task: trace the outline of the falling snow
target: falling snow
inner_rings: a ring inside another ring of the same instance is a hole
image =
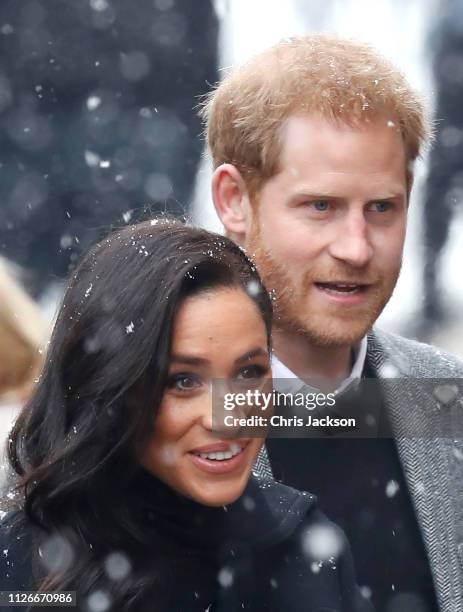
[[[104,565],[105,571],[109,578],[114,581],[119,581],[124,579],[128,576],[131,571],[131,564],[128,558],[125,554],[119,552],[115,552],[106,557]]]
[[[252,297],[254,297],[258,295],[260,291],[260,287],[259,283],[255,280],[253,278],[247,285],[246,292]]]
[[[398,483],[393,479],[392,479],[387,483],[385,491],[386,495],[388,498],[392,498],[397,494],[400,489],[400,487]]]
[[[94,167],[98,166],[100,162],[100,158],[98,154],[92,151],[88,150],[86,150],[84,154],[85,159],[86,163],[89,167]]]
[[[228,567],[224,567],[219,571],[218,576],[217,578],[220,585],[225,588],[232,586],[234,579],[233,571],[229,568]]]
[[[97,590],[90,594],[87,600],[87,604],[89,612],[105,612],[109,609],[111,605],[111,601],[109,595],[105,592],[101,590]]]
[[[90,96],[87,100],[86,105],[88,110],[92,111],[98,108],[101,104],[101,98],[97,96]]]
[[[334,525],[322,525],[315,526],[307,530],[303,536],[302,545],[304,553],[310,558],[317,560],[326,561],[338,557],[342,550],[343,546],[343,542],[339,532]]]
[[[380,378],[395,378],[399,376],[399,371],[395,365],[391,363],[384,363],[379,369],[379,374]]]
[[[463,451],[457,448],[454,448],[453,450],[453,454],[455,458],[459,461],[463,461]]]
[[[246,495],[244,495],[242,499],[242,503],[245,510],[250,512],[254,511],[256,507],[256,503],[254,499]]]
[[[74,559],[74,551],[69,541],[62,536],[55,533],[40,545],[39,552],[42,562],[46,569],[51,572],[62,571],[66,571],[71,566]]]
[[[457,386],[448,384],[443,384],[435,387],[433,392],[435,397],[443,404],[448,404],[454,400],[458,396],[459,390]]]

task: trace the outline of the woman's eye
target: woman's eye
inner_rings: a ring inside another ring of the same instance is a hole
[[[263,367],[255,365],[256,366],[248,366],[240,370],[236,377],[239,380],[245,380],[260,379],[268,372],[268,368]]]
[[[180,391],[190,391],[198,388],[202,385],[199,377],[191,374],[178,374],[169,378],[167,384],[168,388]]]

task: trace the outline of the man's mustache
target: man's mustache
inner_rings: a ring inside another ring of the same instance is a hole
[[[370,285],[376,285],[382,282],[383,276],[379,271],[374,269],[371,265],[361,271],[346,264],[344,265],[331,266],[326,268],[315,266],[311,267],[303,273],[304,284],[316,283],[335,284]],[[254,240],[247,254],[254,262],[260,270],[264,277],[272,277],[272,271],[276,270],[286,275],[290,275],[293,267],[285,262],[279,262],[272,256],[270,252],[261,245],[258,240]]]
[[[314,283],[356,285],[362,286],[369,285],[375,285],[382,281],[382,275],[377,271],[370,269],[362,274],[358,269],[354,270],[344,267],[342,268],[331,268],[327,269],[315,268],[308,270],[304,275],[304,281]]]

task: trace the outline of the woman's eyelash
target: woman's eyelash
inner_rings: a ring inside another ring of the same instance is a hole
[[[173,389],[180,391],[191,391],[201,386],[201,381],[200,377],[192,373],[177,373],[172,375],[168,376],[166,383],[166,388]],[[234,376],[235,379],[241,379],[241,380],[262,378],[271,369],[267,366],[263,366],[259,364],[255,364],[240,368],[240,369]]]
[[[168,377],[167,380],[166,386],[171,389],[176,388],[179,390],[188,390],[196,388],[199,386],[200,382],[199,378],[195,375],[188,373],[178,373]],[[179,384],[183,381],[188,381],[194,384],[181,385]]]
[[[239,378],[240,374],[247,373],[251,373],[251,376],[243,377],[241,378],[257,378],[261,377],[267,373],[269,369],[270,368],[263,366],[259,365],[255,364],[257,365],[251,365],[241,369],[237,375]]]

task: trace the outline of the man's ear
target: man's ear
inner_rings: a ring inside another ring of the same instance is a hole
[[[407,206],[409,205],[410,201],[411,193],[414,181],[414,174],[412,170],[411,169],[407,169],[407,178],[406,176],[407,184]]]
[[[212,177],[212,195],[215,209],[221,221],[225,228],[227,235],[239,244],[244,244],[250,226],[251,218],[251,205],[246,185],[242,176],[238,169],[233,165],[229,163],[225,163],[216,168]]]

